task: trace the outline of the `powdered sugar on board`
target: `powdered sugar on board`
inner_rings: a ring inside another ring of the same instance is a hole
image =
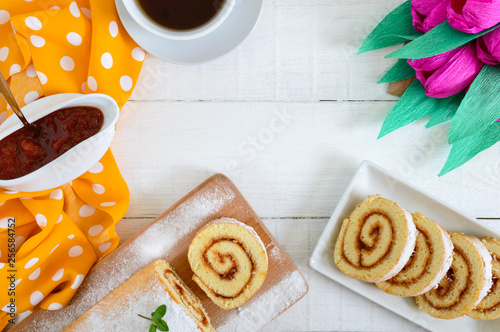
[[[211,189],[190,197],[165,217],[156,221],[143,232],[131,239],[128,245],[124,245],[106,257],[91,270],[75,295],[68,305],[59,310],[37,316],[35,323],[37,332],[52,332],[61,331],[96,303],[120,285],[138,271],[156,259],[161,258],[168,258],[168,254],[185,235],[200,227],[204,223],[206,218],[212,215],[234,198],[234,192],[221,187],[212,187]],[[14,330],[19,331],[33,331],[33,326],[21,325]]]
[[[307,285],[300,272],[294,271],[266,292],[257,297],[252,298],[242,306],[237,309],[237,315],[233,315],[221,326],[217,328],[217,332],[246,332],[255,331],[261,328],[271,320],[287,309],[291,305],[294,303],[307,292]]]
[[[200,299],[211,320],[213,326],[218,330],[222,325],[231,330],[233,324],[246,324],[249,331],[255,331],[273,319],[292,305],[307,293],[307,284],[295,265],[231,181],[221,174],[216,174],[204,182],[136,235],[119,247],[95,266],[81,286],[75,297],[68,306],[56,311],[38,310],[14,328],[16,332],[48,331],[55,332],[60,331],[96,303],[135,273],[159,257],[166,259]],[[233,218],[253,228],[262,240],[268,253],[269,267],[264,283],[257,293],[239,309],[223,310],[214,304],[192,279],[193,273],[190,268],[187,256],[189,246],[197,231],[207,224],[223,217]],[[239,326],[236,331],[244,328]]]

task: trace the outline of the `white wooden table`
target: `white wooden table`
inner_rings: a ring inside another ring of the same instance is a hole
[[[118,224],[118,233],[124,241],[213,173],[223,172],[232,179],[305,275],[310,285],[309,295],[267,326],[263,331],[424,331],[417,326],[369,301],[314,271],[308,265],[308,260],[319,237],[349,180],[363,159],[371,160],[487,224],[500,230],[500,146],[495,146],[462,167],[441,178],[436,177],[450,149],[446,142],[448,123],[425,130],[425,121],[419,121],[380,140],[375,140],[383,120],[396,99],[385,92],[387,86],[374,84],[394,62],[382,59],[387,50],[355,55],[364,38],[386,14],[403,0],[366,1],[362,0],[267,0],[262,17],[254,33],[236,50],[213,62],[196,66],[178,66],[148,55],[137,87],[123,111],[112,147],[119,165],[131,191],[131,204],[125,219]]]

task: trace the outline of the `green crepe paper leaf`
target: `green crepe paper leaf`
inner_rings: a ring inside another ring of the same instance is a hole
[[[465,33],[454,29],[449,25],[448,21],[445,21],[428,32],[386,56],[385,58],[392,58],[417,59],[425,58],[437,55],[451,50],[464,45],[493,30],[500,26],[500,23],[491,28],[475,34]]]
[[[425,89],[419,80],[415,80],[408,88],[400,99],[389,113],[384,122],[378,137],[378,139],[395,130],[431,114],[444,107],[450,102],[453,97],[449,97],[444,99],[440,99],[429,97],[425,94]]]
[[[441,176],[462,165],[471,159],[479,153],[489,148],[499,141],[500,141],[500,123],[495,123],[482,131],[472,136],[467,137],[456,142],[453,145],[447,160],[439,175]]]
[[[382,83],[387,83],[394,82],[402,80],[413,77],[416,75],[415,71],[408,63],[406,59],[399,59],[393,67],[377,82],[377,84]]]
[[[456,95],[455,95],[445,108],[437,111],[433,114],[426,125],[426,129],[442,123],[452,120],[457,110],[465,95],[463,91]]]
[[[360,54],[369,51],[387,47],[406,42],[414,39],[422,35],[422,33],[415,30],[413,26],[411,12],[411,0],[407,0],[407,1],[395,9],[384,18],[367,37],[356,54]]]
[[[471,85],[450,125],[448,140],[450,144],[466,137],[471,136],[483,130],[497,121],[500,117],[500,66],[491,66],[485,65]]]

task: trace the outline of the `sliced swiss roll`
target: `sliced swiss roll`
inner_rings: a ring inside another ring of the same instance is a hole
[[[336,242],[334,254],[335,265],[347,276],[367,282],[380,282],[390,279],[402,270],[408,261],[414,250],[416,238],[416,228],[413,222],[411,214],[397,203],[384,198],[379,195],[368,196],[368,197],[356,207],[348,219],[345,219]]]
[[[166,305],[166,313],[162,319],[166,322],[171,331],[201,332],[215,332],[209,318],[200,301],[165,260],[157,260],[135,274],[88,310],[63,331],[84,331],[88,332],[115,331],[147,331],[151,325],[151,321],[147,319],[159,306]],[[147,318],[139,317],[141,315]]]
[[[478,239],[472,236],[468,236],[461,233],[450,233],[454,248],[453,262],[445,277],[440,282],[438,287],[422,295],[416,297],[417,304],[419,308],[428,314],[436,318],[449,319],[457,318],[465,315],[480,303],[486,295],[492,284],[492,258],[484,244]]]
[[[437,224],[420,213],[414,213],[412,218],[417,229],[417,237],[414,252],[405,266],[399,273],[390,279],[376,284],[382,290],[390,294],[400,296],[414,296],[422,294],[432,289],[437,287],[442,278],[444,278],[452,263],[453,259],[453,244],[447,231]]]
[[[254,295],[262,285],[266,276],[268,268],[268,259],[266,249],[263,242],[253,228],[234,219],[228,218],[221,218],[207,225],[198,232],[189,247],[188,258],[191,268],[194,273],[193,279],[214,303],[222,309],[231,309],[240,306]]]
[[[491,320],[500,318],[500,246],[500,240],[498,239],[487,238],[482,240],[482,241],[492,256],[492,272],[493,278],[492,285],[489,292],[475,308],[467,314],[468,316],[476,319]]]

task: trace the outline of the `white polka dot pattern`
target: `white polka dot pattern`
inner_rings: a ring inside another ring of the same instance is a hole
[[[87,80],[87,85],[90,90],[95,91],[97,90],[97,83],[94,77],[93,76],[89,76]]]
[[[55,252],[53,251],[60,245],[58,244],[50,251],[49,255],[53,253],[51,252]]]
[[[0,24],[4,24],[8,22],[9,22],[10,18],[10,13],[5,10],[0,10]]]
[[[45,44],[45,39],[42,37],[36,35],[32,35],[31,37],[30,35],[30,40],[33,45],[34,46],[39,48],[44,46]]]
[[[37,214],[35,218],[37,223],[40,227],[45,227],[47,223],[47,218],[42,214]]]
[[[28,16],[27,18],[26,16],[25,22],[26,26],[32,30],[33,30],[37,31],[42,29],[42,24],[40,20],[36,17],[32,16]]]
[[[70,257],[75,257],[80,256],[83,252],[83,250],[81,246],[75,246],[71,248],[68,253]]]
[[[84,275],[82,274],[80,274],[76,276],[74,281],[72,285],[71,286],[72,289],[77,289],[81,284],[84,279]]]
[[[95,208],[93,206],[86,204],[81,207],[79,211],[79,215],[82,217],[88,217],[92,216],[95,212]]]
[[[105,193],[105,189],[102,185],[98,184],[93,184],[92,187],[93,190],[96,194],[101,195]]]
[[[69,7],[70,11],[73,16],[77,18],[81,16],[80,11],[76,2],[72,2]]]
[[[74,32],[71,32],[67,34],[67,40],[71,45],[78,46],[82,44],[82,37],[78,34]]]
[[[113,38],[117,36],[118,34],[118,26],[116,22],[115,21],[111,21],[109,25],[109,30],[110,34]]]
[[[111,246],[111,242],[106,242],[108,243],[101,244],[99,247],[99,249],[101,252],[102,253],[106,252]]]
[[[47,81],[47,77],[44,73],[40,72],[37,72],[37,73],[42,85],[45,85],[46,84],[48,80]]]
[[[57,189],[53,191],[52,191],[50,195],[50,198],[54,199],[59,200],[63,198],[63,193],[61,189]]]
[[[132,50],[132,56],[135,60],[143,62],[145,58],[145,52],[141,47],[137,47]]]
[[[12,75],[21,71],[21,66],[18,64],[13,64],[10,68],[10,75]],[[16,193],[18,192],[7,191],[4,193]]]
[[[101,173],[103,171],[103,167],[102,163],[98,162],[96,164],[89,169],[89,172],[94,174]]]
[[[28,104],[36,100],[40,97],[38,93],[39,92],[34,91],[30,91],[25,95],[24,100],[25,103]]]
[[[61,304],[57,303],[53,302],[55,303],[51,303],[48,308],[48,310],[58,310],[62,308],[63,306]]]
[[[129,76],[125,75],[120,78],[120,84],[121,88],[125,91],[129,91],[132,89],[133,83],[132,79]]]
[[[0,61],[4,62],[7,58],[9,54],[9,48],[7,47],[4,47],[0,48]]]
[[[31,294],[30,299],[31,304],[35,306],[43,300],[44,296],[40,291],[36,291]]]
[[[89,9],[85,8],[80,8],[81,12],[89,19],[92,19],[91,11]]]
[[[101,56],[101,63],[104,68],[109,69],[113,66],[113,59],[110,53],[108,51]]]
[[[0,220],[0,228],[5,229],[7,229],[9,224],[9,219],[11,219],[14,217],[6,217],[1,219]]]
[[[60,280],[63,276],[64,272],[64,268],[59,269],[57,272],[56,272],[52,278],[53,281],[57,281]]]
[[[30,64],[26,69],[26,75],[29,77],[33,78],[37,76],[37,74],[35,68],[33,64]]]
[[[74,61],[71,57],[67,56],[65,56],[61,58],[60,63],[61,67],[66,71],[71,71],[74,69],[75,65]]]
[[[28,269],[35,265],[39,260],[39,258],[33,258],[25,264],[24,268],[27,269]]]
[[[96,236],[100,234],[104,229],[102,225],[95,225],[89,228],[88,234],[91,236]]]
[[[28,277],[28,279],[32,280],[36,280],[39,277],[41,269],[40,268],[39,266],[38,268],[33,271]]]

